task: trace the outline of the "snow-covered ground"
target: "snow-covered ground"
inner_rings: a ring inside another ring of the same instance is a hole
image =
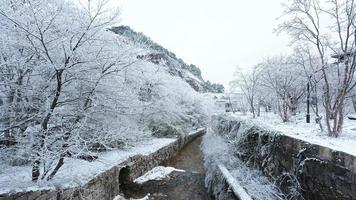
[[[98,159],[92,162],[78,159],[66,159],[65,163],[56,176],[50,181],[40,181],[34,184],[31,180],[31,166],[11,167],[0,164],[0,194],[11,192],[21,192],[34,190],[47,189],[61,188],[80,185],[84,184],[97,175],[110,168],[121,163],[130,157],[138,154],[147,155],[175,141],[175,139],[153,139],[135,143],[132,147],[120,150],[117,150],[100,154]]]
[[[158,166],[149,171],[140,177],[139,177],[133,181],[136,183],[141,184],[148,181],[153,180],[161,180],[168,177],[173,171],[184,172],[186,171],[179,169],[178,169],[171,167]]]
[[[310,124],[305,123],[305,116],[301,115],[298,115],[291,120],[291,122],[283,123],[277,114],[271,113],[262,113],[260,117],[253,119],[251,115],[244,115],[241,113],[236,113],[231,116],[241,119],[247,120],[259,126],[279,131],[283,134],[299,139],[303,140],[310,143],[330,148],[334,150],[340,151],[356,156],[356,122],[345,118],[344,127],[343,131],[338,138],[333,137],[329,137],[326,132],[321,132],[318,124],[313,122],[313,116]],[[326,127],[324,124],[324,130]]]

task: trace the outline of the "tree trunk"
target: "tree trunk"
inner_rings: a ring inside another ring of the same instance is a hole
[[[35,182],[39,179],[40,173],[40,155],[37,153],[36,153],[34,161],[32,167],[32,181],[36,181]]]
[[[324,104],[325,110],[325,117],[328,133],[329,136],[332,136],[332,130],[330,122],[331,116],[331,111],[330,107],[329,98],[328,100],[325,96],[325,106]]]
[[[253,115],[253,118],[256,118],[256,111],[255,113],[256,110],[254,106],[254,99],[255,98],[251,97],[249,99],[250,109],[252,110],[250,110]]]
[[[256,114],[254,106],[251,106],[251,111],[254,119],[255,117],[256,119]]]
[[[284,101],[281,103],[283,104],[278,106],[279,114],[283,122],[288,122],[289,120],[288,110],[288,106],[286,102]]]
[[[43,148],[44,144],[45,137],[45,133],[41,131],[40,136],[40,140],[35,142],[32,146],[32,149],[34,156],[33,160],[34,159],[32,167],[32,181],[36,181],[35,182],[39,179],[40,175],[40,174],[41,156],[39,152],[40,152],[41,148]]]
[[[48,128],[48,124],[51,118],[52,114],[54,110],[57,106],[58,101],[61,94],[62,88],[62,77],[64,70],[65,69],[59,69],[61,70],[56,70],[56,90],[55,95],[51,103],[49,111],[44,118],[41,124],[41,127],[42,131],[40,133],[40,144],[34,144],[33,147],[36,154],[37,155],[33,163],[32,170],[32,179],[33,181],[37,181],[40,175],[40,171],[39,168],[41,161],[40,155],[38,153],[40,149],[44,146],[44,141],[46,137]]]
[[[48,175],[47,180],[51,180],[58,171],[63,165],[64,163],[64,159],[67,154],[67,149],[69,146],[68,141],[71,135],[71,132],[66,132],[63,137],[63,140],[64,142],[62,146],[62,152],[60,156],[60,158],[56,166],[49,176]]]
[[[289,121],[288,112],[288,107],[285,103],[283,106],[283,122],[288,122]]]
[[[51,180],[61,167],[63,166],[64,162],[64,156],[61,156],[56,166],[49,176],[48,175],[47,180]]]
[[[316,117],[315,122],[318,124],[321,131],[322,132],[324,132],[324,129],[322,123],[322,116],[320,116],[319,111],[318,101],[317,103],[316,101],[315,109],[315,113]]]
[[[337,130],[336,128],[337,134],[338,137],[341,132],[342,132],[344,120],[344,107],[345,106],[341,105],[338,112],[339,112],[338,117]]]

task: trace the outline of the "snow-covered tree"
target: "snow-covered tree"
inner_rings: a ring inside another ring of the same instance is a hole
[[[254,119],[259,112],[260,96],[258,92],[260,73],[261,68],[259,66],[255,66],[252,70],[253,71],[246,73],[244,72],[239,68],[238,67],[235,73],[236,80],[235,80],[230,83],[232,87],[232,89],[239,88],[243,93],[249,105],[249,107]]]
[[[302,100],[305,94],[306,88],[305,84],[306,80],[301,71],[297,66],[289,61],[290,58],[281,56],[268,59],[264,62],[259,64],[262,69],[260,81],[262,86],[267,90],[271,91],[271,93],[275,95],[276,99],[275,104],[278,112],[283,122],[287,122],[293,114],[295,115]]]
[[[355,20],[356,12],[355,10],[356,6],[354,0],[333,0],[329,1],[317,0],[294,0],[285,4],[285,12],[284,10],[285,21],[280,25],[279,29],[288,33],[292,36],[293,42],[301,44],[309,44],[313,47],[313,51],[318,55],[319,65],[318,73],[322,73],[323,87],[323,103],[325,108],[327,129],[330,136],[337,136],[342,132],[345,109],[345,100],[355,86],[356,82],[354,76],[356,65],[356,57],[355,50],[356,42],[355,38],[356,32]]]
[[[32,164],[32,181],[52,179],[62,167],[67,158],[95,159],[97,152],[121,147],[129,141],[143,139],[153,132],[152,125],[163,121],[170,126],[174,126],[182,132],[202,125],[208,121],[210,101],[205,100],[180,78],[171,76],[163,63],[153,63],[143,59],[138,59],[138,55],[153,53],[145,44],[131,41],[110,31],[110,26],[118,22],[118,12],[109,7],[106,0],[69,1],[63,0],[28,0],[22,1],[0,0],[0,89],[0,142],[1,160],[10,165]]]
[[[42,1],[31,0],[27,1],[5,1],[1,2],[0,11],[1,27],[3,27],[1,41],[10,49],[3,49],[1,55],[3,68],[8,74],[5,86],[5,98],[8,103],[3,105],[8,111],[4,119],[7,124],[6,131],[10,134],[28,135],[32,141],[31,155],[33,164],[32,177],[34,181],[43,178],[51,179],[62,165],[65,156],[72,156],[71,148],[80,134],[83,121],[92,121],[88,116],[96,112],[92,100],[96,98],[96,90],[105,79],[125,67],[120,61],[116,49],[115,38],[109,36],[104,29],[114,23],[117,18],[117,13],[109,13],[106,9],[106,1],[93,1],[81,2],[80,7],[72,2],[60,0]],[[40,168],[41,163],[45,165],[42,175]],[[37,128],[26,132],[31,125]],[[45,164],[44,157],[48,157]],[[96,128],[102,124],[98,123]]]
[[[291,57],[291,62],[300,67],[304,71],[304,75],[309,85],[309,94],[307,94],[307,98],[309,98],[310,106],[312,110],[315,115],[315,121],[319,126],[321,131],[324,131],[322,120],[322,112],[323,112],[321,103],[322,95],[322,74],[317,71],[320,67],[320,63],[319,63],[317,55],[312,52],[310,47],[306,46],[297,46],[294,52]]]

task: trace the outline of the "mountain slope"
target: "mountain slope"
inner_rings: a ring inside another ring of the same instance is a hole
[[[174,76],[178,76],[188,83],[193,89],[199,92],[207,92],[220,93],[224,92],[224,88],[222,84],[217,84],[206,81],[202,78],[201,71],[198,67],[192,64],[186,64],[183,60],[179,58],[173,53],[153,41],[142,33],[136,32],[128,26],[111,27],[111,31],[122,36],[123,36],[129,40],[146,48],[148,51],[142,54],[137,56],[137,58],[147,60],[155,64],[160,64],[166,67],[169,73]]]

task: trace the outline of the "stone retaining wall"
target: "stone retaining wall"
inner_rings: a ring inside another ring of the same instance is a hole
[[[187,144],[198,137],[204,135],[206,131],[205,129],[201,129],[196,132],[183,137],[178,138],[176,141],[164,147],[149,155],[137,155],[130,158],[118,165],[111,168],[95,177],[86,184],[81,187],[60,189],[54,191],[48,190],[24,192],[25,193],[6,194],[0,196],[0,200],[55,200],[70,199],[77,200],[81,199],[102,200],[112,200],[120,191],[120,184],[122,184],[126,181],[132,180],[142,175],[146,172],[168,160],[174,156]]]
[[[318,145],[308,143],[308,142],[284,135],[276,131],[271,130],[267,130],[255,125],[250,125],[246,122],[235,118],[223,117],[214,118],[216,126],[214,132],[230,138],[233,142],[236,148],[235,154],[250,166],[261,170],[265,174],[277,182],[283,192],[287,195],[294,196],[296,200],[301,198],[313,200],[347,200],[356,199],[356,157],[349,154]]]

